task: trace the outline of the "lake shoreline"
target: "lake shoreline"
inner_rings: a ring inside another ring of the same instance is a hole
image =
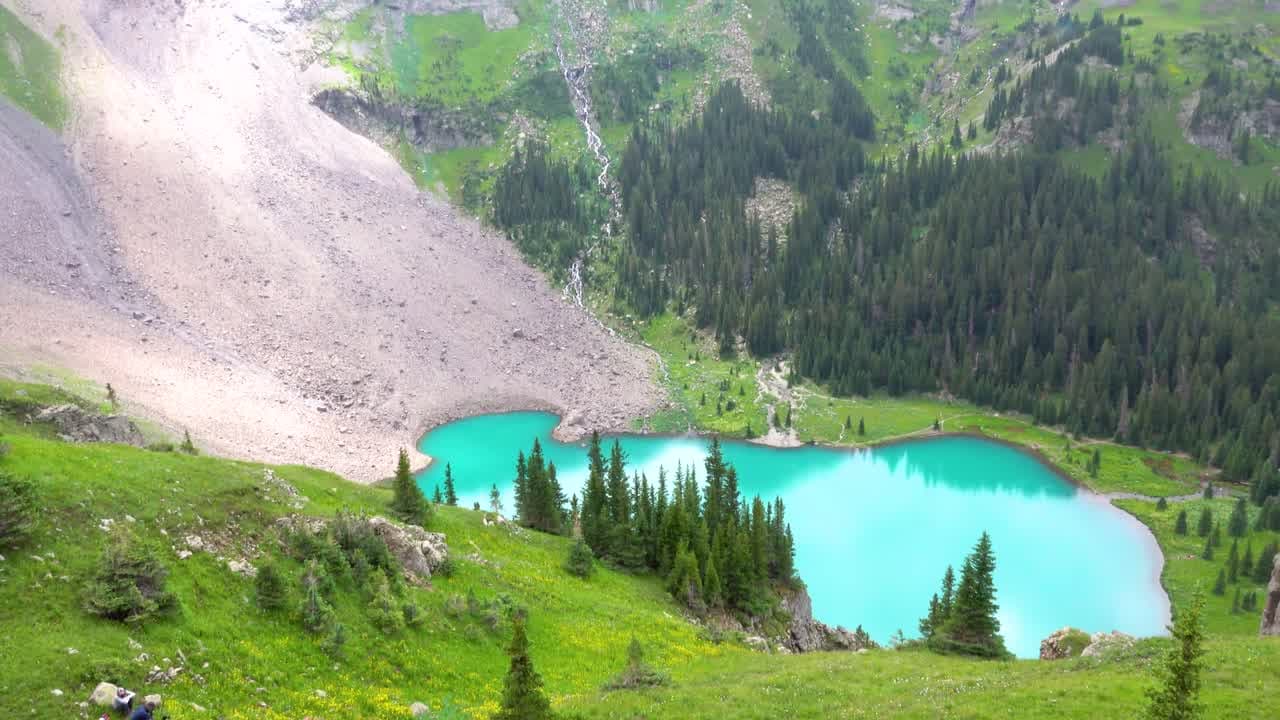
[[[926,430],[869,443],[854,445],[823,442],[807,442],[793,447],[778,447],[771,443],[698,431],[672,432],[641,432],[632,430],[619,432],[601,432],[601,439],[660,441],[664,439],[706,441],[714,437],[743,448],[753,446],[765,451],[824,450],[852,456],[912,443],[923,445],[929,442],[950,438],[964,438],[984,444],[1000,446],[1030,460],[1049,475],[1061,481],[1084,502],[1121,513],[1114,518],[1127,530],[1118,539],[1146,558],[1140,586],[1143,594],[1150,593],[1147,616],[1159,620],[1159,627],[1164,629],[1170,617],[1170,595],[1162,580],[1166,559],[1152,529],[1135,516],[1115,506],[1107,495],[1094,490],[1059,466],[1037,447],[1004,438],[991,436],[977,429],[953,431]],[[492,418],[526,413],[543,415],[545,424],[533,437],[541,436],[544,444],[551,440],[565,452],[572,453],[575,448],[585,451],[588,435],[576,434],[566,439],[560,431],[564,425],[564,417],[554,411],[539,408],[486,414]],[[417,448],[427,457],[432,433],[445,428],[447,424],[433,428],[419,438]],[[1111,627],[1090,627],[1089,631],[1109,631]],[[500,468],[492,468],[493,478],[503,473]],[[1153,628],[1145,628],[1144,633],[1163,634]],[[431,458],[425,468],[434,468],[436,458]],[[437,454],[445,450],[437,443]],[[459,472],[456,459],[453,472]]]

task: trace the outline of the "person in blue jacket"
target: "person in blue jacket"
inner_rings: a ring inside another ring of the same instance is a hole
[[[129,717],[129,720],[153,720],[156,706],[155,702],[149,701],[135,709]]]

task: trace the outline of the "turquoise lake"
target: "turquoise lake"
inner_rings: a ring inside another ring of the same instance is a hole
[[[972,437],[946,436],[867,450],[809,447],[778,449],[742,442],[724,442],[724,456],[737,468],[742,496],[783,497],[796,542],[796,565],[812,596],[815,616],[828,624],[861,625],[882,644],[899,628],[912,638],[948,563],[958,568],[982,531],[990,532],[996,555],[999,617],[1007,646],[1020,657],[1038,657],[1039,641],[1065,624],[1095,632],[1117,630],[1138,636],[1164,634],[1170,606],[1158,580],[1162,559],[1154,539],[1143,525],[1099,496],[1068,483],[1030,455],[1004,445]],[[445,462],[451,464],[461,505],[488,507],[489,488],[496,483],[504,495],[504,510],[510,513],[516,454],[540,440],[547,458],[555,463],[566,495],[580,491],[586,476],[586,443],[564,444],[550,438],[558,418],[548,413],[526,412],[473,417],[433,429],[419,445],[434,461],[418,478],[428,496],[442,480]],[[631,472],[640,471],[655,481],[659,467],[696,466],[701,480],[706,438],[619,435]]]

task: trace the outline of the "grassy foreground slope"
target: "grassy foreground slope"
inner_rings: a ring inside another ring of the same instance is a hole
[[[0,441],[10,446],[0,471],[33,480],[41,512],[33,537],[19,549],[4,549],[0,572],[0,715],[82,716],[76,707],[102,679],[165,695],[173,717],[191,717],[193,702],[228,718],[409,717],[408,704],[420,700],[437,709],[446,698],[481,718],[497,707],[510,629],[505,617],[494,630],[485,618],[444,610],[474,592],[480,602],[527,608],[535,657],[553,697],[596,689],[619,670],[632,635],[643,636],[655,662],[674,671],[699,658],[747,651],[701,640],[656,579],[603,571],[584,582],[562,571],[567,540],[482,524],[481,513],[442,507],[432,529],[445,533],[458,568],[452,577],[434,579],[434,589],[405,589],[427,614],[426,626],[389,638],[373,627],[365,611],[368,595],[340,584],[335,600],[338,619],[349,631],[344,661],[332,661],[298,623],[300,564],[284,561],[293,610],[270,614],[255,608],[252,581],[228,570],[227,560],[279,555],[274,520],[292,512],[329,517],[340,509],[384,513],[390,492],[349,483],[332,474],[303,467],[275,467],[272,471],[298,489],[306,502],[300,511],[264,480],[265,465],[108,445],[75,445],[55,440],[50,429],[22,424],[31,404],[66,399],[44,388],[0,382]],[[81,610],[83,582],[114,526],[124,526],[157,549],[180,605],[176,611],[136,627],[94,618]],[[170,686],[148,685],[143,681],[153,665],[186,667]],[[188,534],[199,535],[211,549],[179,560]]]
[[[332,474],[301,467],[269,468],[301,493],[294,500],[268,480],[266,465],[117,446],[65,444],[46,427],[24,423],[33,406],[74,399],[48,387],[0,382],[0,442],[8,445],[0,471],[33,480],[42,509],[33,537],[0,561],[0,644],[18,651],[0,653],[0,713],[92,717],[77,706],[101,679],[166,696],[165,711],[176,717],[278,718],[409,717],[409,703],[422,700],[437,710],[448,700],[466,716],[484,718],[496,710],[507,660],[502,651],[511,629],[500,608],[520,606],[530,611],[533,657],[557,709],[585,717],[1128,717],[1140,707],[1152,664],[1168,641],[1148,639],[1120,656],[1057,662],[985,662],[885,650],[862,654],[768,655],[705,640],[654,580],[603,570],[585,582],[562,570],[568,540],[484,524],[482,513],[441,507],[432,528],[446,534],[458,568],[451,577],[436,577],[431,589],[405,587],[406,596],[427,611],[426,625],[388,637],[366,615],[367,593],[341,584],[333,602],[349,636],[343,659],[333,660],[299,625],[298,563],[281,557],[274,520],[291,513],[330,517],[340,509],[382,513],[390,494],[384,489],[354,485]],[[1280,643],[1255,639],[1256,616],[1229,616],[1229,608],[1211,601],[1204,696],[1212,718],[1271,718],[1280,706]],[[113,530],[122,525],[153,546],[171,573],[168,587],[178,595],[179,609],[135,627],[93,618],[81,610],[83,581]],[[255,608],[252,581],[229,570],[228,559],[280,557],[295,609],[268,614]],[[650,661],[673,678],[671,686],[654,690],[605,692],[598,689],[618,671],[632,635],[643,639]],[[468,594],[499,609],[496,629],[484,615],[459,610]],[[151,666],[186,668],[171,685],[146,684]],[[188,534],[201,536],[207,549],[180,560]],[[1180,570],[1171,588],[1175,607],[1191,590]],[[1216,564],[1200,560],[1193,581],[1216,572]],[[1163,545],[1169,547],[1167,522],[1152,522]]]

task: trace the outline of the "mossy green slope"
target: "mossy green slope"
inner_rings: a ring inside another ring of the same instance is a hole
[[[69,110],[60,85],[61,62],[57,48],[27,27],[7,8],[0,6],[0,93],[53,129],[60,129],[66,122]]]

